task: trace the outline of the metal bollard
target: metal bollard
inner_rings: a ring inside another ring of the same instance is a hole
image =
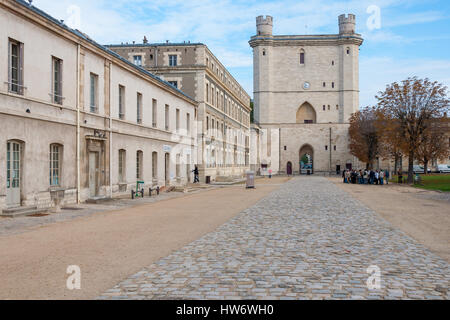
[[[131,190],[131,195],[133,200],[135,197],[135,195],[134,190]]]
[[[157,190],[157,195],[161,194],[160,193],[160,187],[158,186],[156,190]]]
[[[152,195],[152,188],[149,188],[149,197],[153,196]]]

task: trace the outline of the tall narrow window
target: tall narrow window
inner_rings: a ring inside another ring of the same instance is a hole
[[[23,94],[23,88],[24,90],[23,81],[23,44],[17,41],[10,39],[8,48],[9,54],[8,65],[9,63],[8,78],[8,85],[9,91],[18,94]]]
[[[153,128],[156,128],[157,126],[157,101],[156,99],[152,99],[152,124]]]
[[[125,118],[125,87],[120,85],[119,86],[119,119],[124,120]]]
[[[143,152],[141,151],[137,151],[136,156],[136,179],[141,180],[143,179],[142,165],[143,163]]]
[[[62,94],[62,60],[55,57],[52,58],[53,74],[52,95],[53,99],[53,103],[60,104],[62,104],[63,99]]]
[[[332,82],[332,88],[336,87],[335,86],[335,84],[336,83]]]
[[[98,90],[97,92],[98,84],[98,76],[92,73],[90,75],[90,112],[95,113],[99,112],[98,111]]]
[[[60,145],[56,144],[51,144],[50,147],[49,168],[49,172],[50,186],[60,186],[60,181],[61,155],[61,151],[62,147]]]
[[[134,63],[134,64],[138,66],[142,66],[142,56],[140,55],[136,55],[133,57]]]
[[[206,102],[209,102],[209,86],[210,85],[206,84]]]
[[[137,93],[137,122],[138,124],[142,124],[143,113],[142,102],[142,95],[141,93]]]
[[[120,151],[119,149],[118,168],[118,178],[119,182],[126,182],[126,173],[125,175],[126,169],[126,151],[122,149]]]
[[[190,117],[190,113],[187,113],[186,116],[186,130],[188,135],[192,134],[191,133],[191,131],[190,124],[191,126],[190,120],[191,122]]]
[[[177,66],[177,55],[169,55],[169,66]]]
[[[300,53],[300,64],[304,65],[305,63],[305,52],[302,50]]]
[[[169,131],[169,115],[170,109],[169,105],[166,104],[165,107],[165,130]]]
[[[180,128],[180,110],[178,109],[176,109],[176,131],[179,132]]]
[[[157,162],[158,164],[157,157],[157,152],[153,152],[152,155],[152,177],[153,179],[157,179],[158,176],[157,171],[158,173]]]

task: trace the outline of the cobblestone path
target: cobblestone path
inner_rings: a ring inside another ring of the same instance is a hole
[[[449,299],[449,265],[414,240],[390,225],[358,201],[326,179],[319,177],[298,177],[289,181],[274,192],[217,229],[125,280],[103,294],[99,299],[321,299]],[[367,267],[377,265],[381,272],[381,289],[369,289],[366,283],[369,276]]]

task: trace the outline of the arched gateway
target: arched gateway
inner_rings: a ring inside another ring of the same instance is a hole
[[[300,148],[299,153],[300,174],[313,174],[314,172],[314,150],[311,145],[307,144],[305,144]]]

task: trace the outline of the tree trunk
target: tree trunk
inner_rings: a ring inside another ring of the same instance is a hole
[[[397,174],[398,172],[398,167],[399,157],[396,153],[395,156],[395,160],[394,169],[394,173]]]
[[[414,151],[410,151],[409,153],[408,164],[408,178],[407,180],[408,184],[413,184],[414,180],[413,166],[414,164]]]
[[[424,174],[427,175],[428,173],[428,162],[430,162],[426,159],[424,159]]]

